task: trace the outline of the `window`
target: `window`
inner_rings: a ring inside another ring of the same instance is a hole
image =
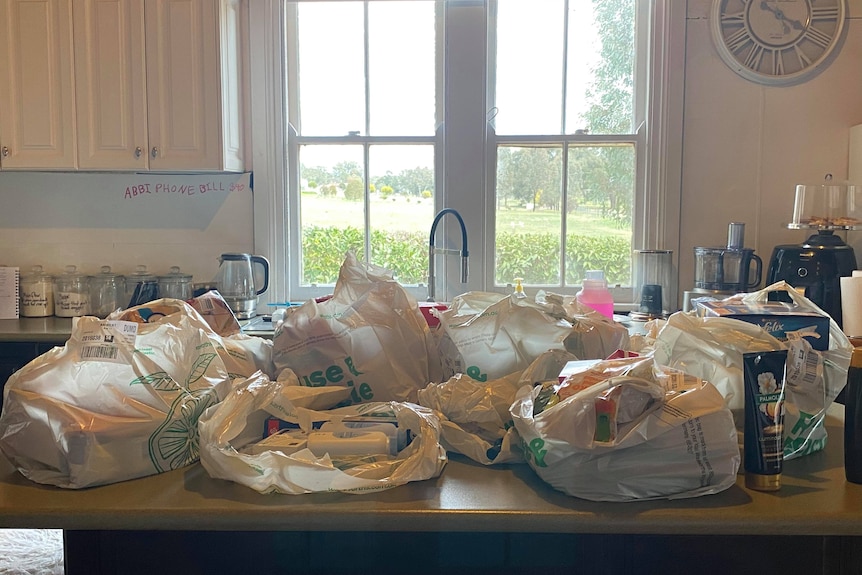
[[[586,269],[604,269],[619,302],[630,301],[632,248],[674,249],[678,233],[679,135],[681,128],[681,42],[685,9],[670,0],[406,0],[300,1],[249,3],[251,105],[255,184],[255,250],[273,261],[273,297],[300,300],[330,292],[346,249],[389,269],[422,300],[427,295],[428,243],[433,216],[445,207],[457,210],[468,226],[469,278],[462,285],[458,258],[436,255],[438,300],[470,290],[507,291],[517,276],[528,286],[574,294]],[[454,218],[442,219],[434,243],[454,253],[463,243]]]

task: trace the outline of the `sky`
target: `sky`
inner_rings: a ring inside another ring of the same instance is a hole
[[[433,135],[435,123],[434,69],[434,1],[386,2],[370,3],[369,16],[370,134]],[[499,7],[496,129],[501,133],[560,133],[563,56],[563,0],[502,0]],[[363,2],[309,2],[300,4],[300,61],[302,134],[340,136],[349,131],[365,132],[365,74],[363,24]],[[570,3],[569,38],[572,54],[567,63],[569,79],[566,132],[572,133],[577,127],[576,113],[586,111],[581,77],[587,77],[597,58],[595,28],[592,24],[591,3],[578,0]],[[383,149],[371,161],[372,176],[417,167],[416,148]],[[316,154],[306,148],[301,161],[308,166],[351,160],[362,164],[358,148],[344,149],[345,155],[335,159],[333,146]],[[420,154],[431,168],[434,158],[425,147]]]

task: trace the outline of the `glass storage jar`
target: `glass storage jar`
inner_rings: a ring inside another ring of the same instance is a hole
[[[161,297],[187,300],[193,298],[193,275],[182,273],[179,266],[172,266],[167,275],[159,276],[158,281]]]
[[[78,317],[90,314],[88,276],[78,272],[76,265],[68,265],[63,273],[55,278],[54,286],[55,304],[55,315],[59,317]]]
[[[125,297],[126,289],[124,276],[112,272],[110,266],[102,266],[99,273],[90,277],[90,300],[91,314],[103,319],[113,312],[123,307],[126,302]]]
[[[29,274],[22,275],[20,279],[20,312],[23,317],[47,317],[54,315],[54,299],[53,276],[44,272],[42,265],[33,265]]]
[[[146,265],[138,265],[135,272],[129,275],[126,282],[127,290],[126,295],[127,307],[129,308],[147,303],[160,298],[160,294],[158,281],[158,277],[148,272]]]

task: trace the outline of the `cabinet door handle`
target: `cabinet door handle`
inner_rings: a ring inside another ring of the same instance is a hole
[[[142,154],[142,148],[139,146],[135,148],[135,153],[134,151],[135,158],[140,158]]]
[[[153,147],[151,150],[151,156],[152,158],[156,158],[158,155],[158,149],[157,147]]]
[[[3,146],[2,149],[2,156],[4,157],[8,157],[9,155],[9,149],[7,146]]]

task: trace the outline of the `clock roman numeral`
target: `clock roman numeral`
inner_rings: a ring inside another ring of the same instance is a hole
[[[839,9],[836,5],[835,7],[812,7],[811,12],[811,17],[812,21],[833,20],[837,19],[839,13]]]
[[[814,27],[810,27],[806,30],[805,35],[809,40],[823,48],[827,48],[830,43],[831,43],[832,39],[830,36]]]
[[[777,76],[782,75],[785,73],[784,63],[782,53],[780,50],[771,50],[772,56],[772,74]]]
[[[732,52],[737,52],[752,40],[746,28],[741,28],[741,29],[728,36],[725,40],[728,47]]]
[[[759,70],[763,58],[764,48],[757,44],[753,44],[746,57],[743,63],[747,68],[754,70]]]
[[[736,13],[730,13],[721,15],[721,19],[722,23],[727,23],[731,24],[736,23],[740,23],[744,22],[744,10]]]
[[[797,44],[793,47],[802,68],[805,68],[811,64],[811,61],[799,47]]]

